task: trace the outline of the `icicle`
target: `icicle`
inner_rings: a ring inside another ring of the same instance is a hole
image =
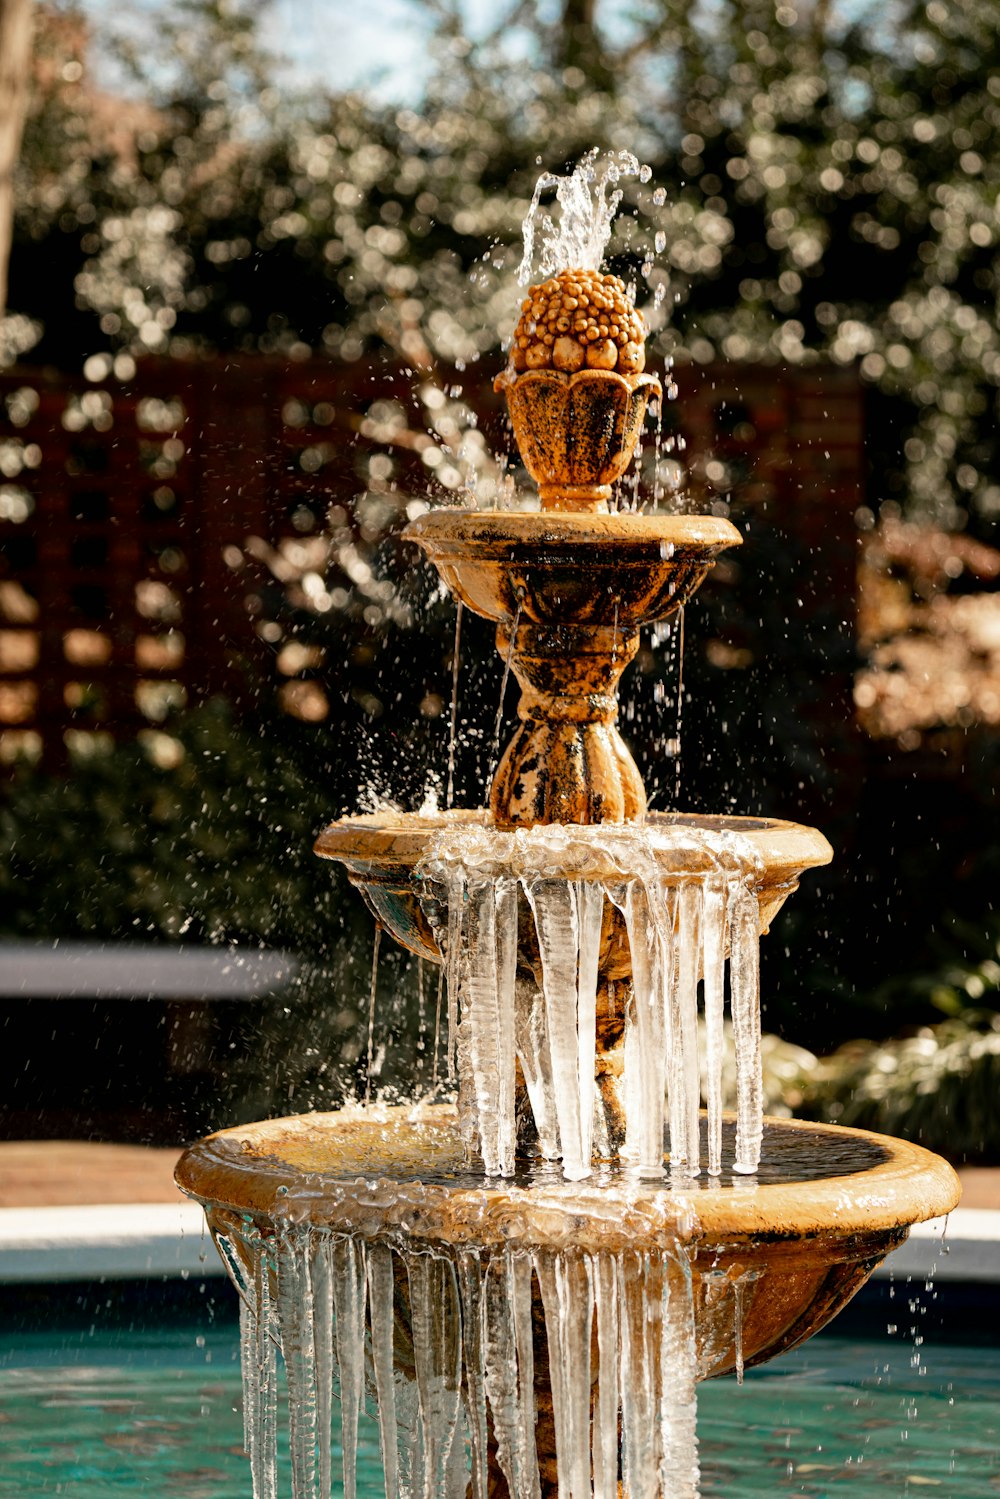
[[[702,891],[699,885],[685,880],[676,892],[669,998],[670,1013],[669,1034],[671,1039],[670,1080],[671,1173],[697,1177],[700,1169],[699,1114],[700,1084],[697,1026],[697,989],[701,965],[701,919]]]
[[[533,1288],[533,1268],[531,1258],[525,1253],[506,1251],[506,1260],[510,1304],[512,1308],[518,1372],[518,1389],[517,1404],[519,1423],[516,1435],[520,1467],[524,1477],[524,1487],[515,1491],[526,1499],[540,1499],[540,1486],[535,1438],[536,1412],[534,1388],[534,1347],[532,1310]]]
[[[544,1305],[548,1348],[548,1362],[555,1430],[559,1499],[591,1499],[590,1457],[591,1335],[593,1312],[593,1291],[588,1260],[584,1256],[542,1252],[535,1254],[535,1266]]]
[[[292,1489],[293,1499],[315,1499],[317,1488],[316,1460],[317,1420],[316,1367],[314,1334],[314,1310],[310,1271],[311,1235],[309,1231],[292,1229],[284,1232],[277,1242],[275,1251],[277,1291],[276,1304],[287,1381]]]
[[[259,1238],[253,1245],[254,1263],[254,1292],[253,1337],[250,1343],[248,1363],[244,1370],[245,1390],[244,1396],[247,1406],[248,1448],[251,1470],[253,1499],[277,1499],[276,1448],[276,1354],[267,1247]]]
[[[562,1171],[569,1181],[579,1181],[591,1172],[591,1162],[584,1160],[580,1112],[579,1063],[580,1051],[579,1022],[579,978],[579,925],[570,880],[527,880],[524,887],[534,917],[541,968],[552,1071],[553,1097],[559,1128],[559,1149],[562,1155]]]
[[[316,1434],[318,1453],[318,1480],[320,1499],[328,1499],[332,1484],[332,1410],[335,1373],[333,1287],[329,1236],[317,1233],[313,1235],[310,1271],[313,1306],[313,1332],[316,1386]]]
[[[497,1459],[511,1494],[528,1499],[541,1499],[534,1439],[535,1424],[531,1314],[531,1261],[510,1251],[491,1255],[483,1277],[483,1338],[485,1381],[497,1450]]]
[[[738,1385],[742,1385],[744,1380],[743,1323],[744,1316],[743,1305],[743,1284],[738,1279],[733,1288],[733,1330],[734,1364]]]
[[[515,985],[515,1049],[520,1062],[537,1134],[540,1154],[544,1160],[556,1160],[559,1155],[559,1142],[545,1008],[542,996],[533,982],[519,977]]]
[[[422,1499],[436,1499],[447,1490],[446,1476],[460,1410],[461,1374],[461,1319],[454,1268],[449,1261],[424,1252],[405,1255],[409,1283],[414,1359],[423,1452]]]
[[[518,884],[513,880],[501,880],[494,889],[496,944],[495,955],[498,1069],[498,1156],[500,1173],[508,1176],[514,1173],[516,1139],[515,1088],[516,1069],[515,1052],[515,993],[517,962],[517,936]]]
[[[387,1245],[372,1242],[367,1247],[366,1262],[372,1361],[377,1399],[386,1499],[396,1499],[399,1490],[398,1466],[397,1413],[395,1395],[394,1350],[395,1299],[392,1254]]]
[[[552,1070],[554,1096],[564,1174],[568,1180],[581,1180],[590,1174],[591,1167],[589,1147],[584,1155],[585,1125],[581,1117],[581,1039],[579,1021],[579,925],[577,899],[573,883],[555,879],[532,879],[523,885],[533,913],[540,958]],[[586,1142],[588,1146],[592,1135],[592,1107],[586,1125]],[[594,1066],[592,1049],[589,1066],[592,1079]]]
[[[515,1135],[514,1090],[514,991],[516,968],[517,883],[512,880],[480,881],[468,886],[466,915],[463,925],[464,952],[462,962],[461,997],[461,1024],[476,1106],[477,1132],[486,1175],[512,1175],[514,1167]]]
[[[623,1490],[630,1499],[659,1499],[657,1425],[657,1374],[662,1306],[659,1290],[660,1268],[647,1254],[625,1253],[618,1263],[621,1336],[620,1390],[622,1419]]]
[[[574,885],[578,914],[579,951],[578,964],[578,1051],[579,1108],[581,1125],[581,1156],[585,1166],[592,1161],[595,1105],[596,1009],[599,965],[604,907],[604,894],[602,885],[578,880]]]
[[[752,1175],[758,1169],[763,1133],[763,1094],[761,1068],[759,972],[759,914],[756,893],[739,881],[733,886],[729,918],[731,948],[730,963],[731,1004],[736,1056],[737,1090],[737,1119],[735,1172]]]
[[[618,1377],[619,1352],[618,1285],[615,1260],[610,1254],[602,1253],[593,1257],[591,1261],[598,1343],[598,1387],[594,1408],[592,1441],[593,1463],[593,1499],[618,1499],[619,1408]]]
[[[665,1253],[662,1257],[662,1288],[661,1339],[659,1352],[660,1426],[660,1491],[674,1499],[699,1499],[698,1448],[696,1426],[696,1346],[691,1266],[686,1254],[679,1251],[675,1254]]]
[[[387,1499],[421,1499],[423,1477],[423,1447],[418,1394],[415,1379],[407,1378],[397,1369],[395,1380],[395,1404],[397,1424],[397,1445],[399,1468],[398,1495],[387,1496]]]
[[[331,1241],[330,1253],[337,1359],[340,1371],[344,1499],[356,1499],[357,1438],[358,1424],[364,1390],[365,1288],[364,1248],[361,1241],[345,1238]]]
[[[720,1175],[722,1168],[722,1082],[724,1027],[726,913],[726,893],[720,884],[713,880],[705,887],[702,923],[702,944],[704,975],[705,1055],[708,1174],[714,1176]]]
[[[747,1293],[757,1280],[759,1272],[755,1270],[745,1270],[740,1272],[732,1283],[733,1317],[733,1345],[735,1370],[738,1384],[742,1385],[744,1376],[744,1343],[743,1339],[744,1325],[748,1302]]]
[[[609,887],[609,897],[623,909],[631,951],[633,999],[626,1012],[625,1044],[626,1142],[625,1152],[644,1176],[657,1177],[663,1173],[664,1086],[668,1053],[662,971],[663,955],[644,886],[634,879],[623,887]]]
[[[487,1427],[484,1358],[482,1277],[479,1254],[475,1251],[465,1251],[458,1256],[457,1269],[462,1311],[462,1329],[464,1376],[463,1385],[467,1426],[469,1435],[472,1499],[487,1499],[488,1486],[487,1469]]]
[[[244,1451],[249,1455],[252,1443],[256,1402],[256,1315],[242,1295],[239,1304],[240,1358],[243,1398],[243,1439]]]
[[[518,1434],[519,1420],[517,1355],[506,1262],[502,1255],[490,1258],[484,1279],[483,1328],[486,1384],[497,1447],[497,1459],[512,1494],[519,1494],[525,1481],[519,1460]]]

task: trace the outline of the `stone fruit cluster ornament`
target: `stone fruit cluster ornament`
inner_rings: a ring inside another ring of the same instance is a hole
[[[513,337],[508,364],[494,384],[504,394],[521,458],[538,489],[541,511],[609,512],[614,506],[614,488],[631,464],[650,400],[662,398],[661,381],[645,372],[645,325],[622,279],[600,270],[610,237],[612,220],[623,196],[619,181],[630,175],[648,181],[648,171],[627,151],[600,160],[596,150],[587,154],[567,177],[541,174],[524,225],[524,253],[517,279],[529,289]],[[555,191],[555,217],[542,208],[541,195]]]
[[[538,490],[541,510],[609,512],[615,486],[631,464],[650,400],[663,397],[659,378],[644,372],[644,323],[619,278],[588,269],[569,268],[530,289],[516,329],[508,365],[494,383],[504,394],[521,457]]]
[[[624,374],[642,373],[645,363],[643,319],[629,298],[625,285],[617,276],[584,269],[568,269],[537,286],[530,286],[513,339],[509,361],[515,372],[550,367],[571,374],[583,369],[617,370]]]

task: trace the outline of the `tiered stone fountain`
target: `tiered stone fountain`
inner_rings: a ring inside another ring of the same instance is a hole
[[[387,1495],[523,1499],[694,1499],[698,1492],[695,1383],[776,1355],[823,1327],[916,1221],[949,1211],[959,1195],[952,1169],[920,1147],[858,1131],[761,1119],[757,942],[804,871],[831,858],[819,832],[777,819],[648,814],[642,780],[616,726],[618,683],[645,625],[664,620],[691,598],[718,553],[741,539],[725,519],[615,511],[614,495],[660,381],[643,371],[642,328],[620,281],[599,274],[600,250],[530,290],[500,384],[541,508],[531,512],[431,511],[407,529],[460,601],[497,624],[497,644],[522,686],[518,727],[493,780],[489,811],[348,817],[321,833],[316,852],[344,863],[381,925],[412,951],[447,967],[450,1042],[457,1056],[457,1103],[358,1107],[229,1129],[191,1148],[177,1169],[180,1185],[204,1204],[213,1236],[242,1297],[246,1430],[256,1499],[276,1495],[275,1348],[287,1366],[294,1499],[353,1492],[358,1415],[366,1390],[377,1404]],[[722,1115],[720,1082],[727,987],[736,1043],[738,1114]],[[331,1458],[333,1391],[338,1384],[342,1481]]]

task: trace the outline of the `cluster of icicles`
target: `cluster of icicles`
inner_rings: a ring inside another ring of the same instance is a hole
[[[697,1499],[699,1488],[695,1390],[699,1375],[690,1266],[683,1245],[647,1252],[595,1253],[521,1248],[434,1250],[339,1235],[312,1228],[286,1227],[271,1240],[246,1227],[239,1259],[253,1270],[245,1281],[241,1323],[246,1445],[251,1459],[254,1499],[277,1499],[277,1349],[282,1350],[288,1385],[293,1499],[326,1499],[333,1491],[355,1499],[359,1417],[367,1394],[377,1405],[386,1499],[489,1499],[501,1473],[514,1499]],[[699,1309],[702,1343],[739,1346],[740,1284],[721,1271],[702,1278],[708,1305]],[[233,1264],[235,1246],[227,1240],[220,1247]],[[703,1346],[702,1358],[711,1361],[717,1350]]]
[[[737,1086],[736,1172],[751,1174],[758,1168],[763,1130],[760,1058],[758,860],[750,841],[735,832],[653,825],[642,827],[539,827],[511,832],[472,826],[442,835],[417,871],[424,879],[425,907],[447,959],[449,1042],[457,1056],[459,1109],[463,1130],[489,1176],[511,1176],[515,1160],[515,1057],[521,1066],[543,1159],[560,1160],[567,1180],[588,1177],[594,1159],[612,1155],[595,1086],[598,975],[607,903],[622,916],[631,956],[632,986],[624,1017],[623,1099],[627,1133],[620,1158],[644,1177],[659,1177],[664,1170],[664,1125],[669,1122],[671,1173],[689,1177],[700,1173],[699,1106],[703,1091],[707,1108],[707,1171],[717,1176],[722,1170],[722,1087],[727,967]],[[518,972],[519,911],[526,903],[533,925],[538,964],[532,978]],[[703,990],[705,1051],[699,1056],[699,982]]]

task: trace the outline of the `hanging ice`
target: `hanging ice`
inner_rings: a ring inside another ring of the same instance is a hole
[[[427,897],[425,906],[447,958],[449,1009],[459,1062],[459,1111],[470,1146],[480,1154],[488,1174],[513,1175],[515,1060],[519,1064],[543,1160],[560,1156],[566,1179],[581,1180],[591,1173],[595,1137],[607,1149],[610,1136],[604,1117],[595,1136],[598,989],[612,906],[627,935],[631,976],[626,1002],[621,1085],[626,1123],[623,1157],[645,1178],[663,1174],[665,1124],[669,1120],[670,1164],[674,1176],[696,1176],[702,1168],[699,1115],[703,1081],[708,1113],[706,1169],[714,1176],[722,1170],[722,1080],[727,966],[735,1042],[738,1106],[736,1171],[756,1171],[762,1137],[758,951],[757,858],[749,841],[732,832],[666,826],[573,828],[550,826],[504,832],[478,825],[443,834],[419,869]],[[698,1056],[699,991],[705,1015],[705,1054]]]
[[[622,1482],[631,1499],[698,1499],[698,1468],[695,1417],[696,1349],[690,1266],[680,1242],[645,1253],[514,1247],[417,1247],[407,1242],[371,1240],[289,1225],[269,1240],[249,1225],[243,1233],[241,1261],[252,1266],[241,1311],[245,1410],[255,1499],[277,1499],[277,1348],[282,1351],[289,1384],[292,1499],[323,1499],[356,1493],[358,1419],[366,1389],[377,1405],[387,1499],[487,1499],[502,1479],[516,1499],[539,1499],[557,1486],[560,1499],[617,1499]],[[343,1473],[333,1472],[330,1418],[334,1390],[339,1388],[343,1427]]]

